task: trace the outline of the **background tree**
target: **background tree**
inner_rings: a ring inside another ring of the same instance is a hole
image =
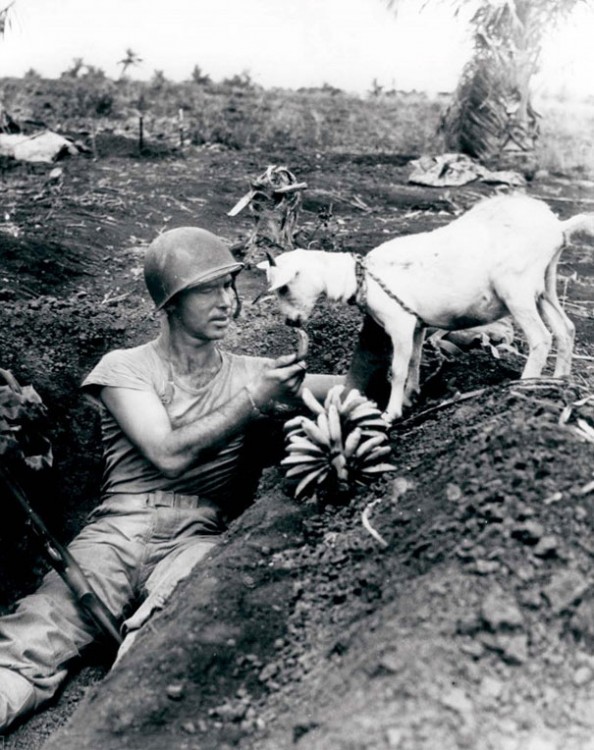
[[[209,75],[203,73],[199,65],[195,65],[193,69],[191,74],[191,78],[194,83],[198,85],[203,85],[210,84],[211,80]]]
[[[69,68],[66,69],[62,75],[66,77],[73,78],[77,78],[82,72],[85,65],[83,58],[75,57],[72,62]]]
[[[150,85],[152,89],[158,92],[162,90],[165,86],[167,84],[167,80],[163,70],[155,69],[152,77],[150,81]]]
[[[471,12],[470,22],[473,30],[473,54],[465,67],[441,126],[447,149],[463,152],[487,162],[533,165],[535,145],[539,134],[538,115],[532,105],[531,82],[539,67],[543,38],[546,32],[566,20],[579,4],[593,6],[592,0],[451,0],[451,6],[455,15],[466,9]],[[396,11],[404,0],[387,0],[388,6]],[[440,0],[427,0],[426,5]]]
[[[137,66],[142,63],[142,58],[135,52],[129,48],[125,52],[125,56],[122,60],[118,61],[118,65],[122,66],[121,75],[122,79],[124,77],[128,69],[131,67]]]

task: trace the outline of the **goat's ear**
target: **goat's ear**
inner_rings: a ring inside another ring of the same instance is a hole
[[[287,285],[292,281],[296,274],[296,271],[285,268],[270,267],[267,272],[269,284],[269,291],[273,291]]]

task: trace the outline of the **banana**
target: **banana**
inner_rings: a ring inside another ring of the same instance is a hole
[[[386,436],[382,434],[378,435],[375,435],[369,438],[359,445],[355,453],[355,458],[360,460],[367,454],[371,452],[375,448],[379,446],[386,440]]]
[[[298,342],[296,351],[297,361],[300,361],[305,359],[308,353],[309,347],[309,339],[308,335],[305,330],[301,328],[297,328]]]
[[[359,428],[355,428],[349,433],[344,442],[344,449],[343,453],[346,459],[350,458],[358,447],[361,441],[362,437],[362,432]]]
[[[296,479],[303,476],[303,475],[318,471],[321,468],[328,468],[326,467],[317,467],[312,464],[298,464],[300,465],[292,466],[286,470],[285,474],[285,478],[288,479],[292,478]]]
[[[355,407],[347,416],[349,423],[357,423],[363,419],[373,419],[380,418],[381,414],[380,410],[371,402],[366,401],[366,402]]]
[[[317,418],[316,423],[318,427],[327,438],[330,446],[332,449],[332,439],[330,435],[330,430],[327,412],[323,411]]]
[[[281,466],[288,466],[304,464],[316,463],[320,462],[324,458],[321,456],[309,455],[302,453],[295,455],[295,454],[287,456],[281,460]]]
[[[331,463],[335,470],[337,478],[341,481],[347,481],[348,479],[347,461],[344,455],[340,453],[333,459]]]
[[[374,432],[381,431],[386,434],[389,427],[388,423],[381,417],[375,418],[367,418],[357,421],[356,426],[360,428],[361,430],[366,431]]]
[[[362,474],[372,475],[381,473],[389,471],[393,471],[397,469],[394,465],[386,463],[381,463],[362,469]]]
[[[329,469],[326,466],[311,472],[300,481],[295,490],[295,498],[299,498],[301,495],[305,494],[306,490],[311,490],[313,482],[317,482],[319,483],[326,477]]]
[[[327,454],[320,445],[315,444],[306,438],[302,437],[296,437],[291,440],[286,449],[289,453],[308,453],[315,455],[323,456]]]
[[[338,405],[340,404],[340,397],[345,388],[344,384],[338,384],[331,387],[328,392],[325,399],[324,406],[327,411],[331,403]]]
[[[300,428],[305,417],[301,415],[292,418],[285,422],[283,426],[283,430],[287,432],[292,430],[296,428]]]
[[[341,415],[346,415],[362,404],[368,403],[368,399],[360,393],[360,391],[356,389],[352,389],[346,394],[339,407],[339,411]]]
[[[287,445],[288,445],[294,441],[299,440],[307,440],[307,439],[303,431],[301,426],[293,430],[286,435],[285,436],[285,441]]]
[[[310,411],[317,415],[321,414],[325,412],[324,407],[318,401],[313,394],[309,388],[304,387],[301,393],[302,399],[305,404]]]
[[[318,425],[313,421],[306,418],[302,424],[303,431],[308,438],[318,445],[330,448],[330,441],[329,434],[322,431]]]
[[[331,443],[333,449],[340,451],[343,449],[342,429],[337,407],[333,402],[328,407],[327,418]]]
[[[388,444],[388,446],[379,446],[372,450],[371,452],[364,456],[363,462],[364,466],[370,465],[376,463],[379,459],[391,454],[391,448]]]

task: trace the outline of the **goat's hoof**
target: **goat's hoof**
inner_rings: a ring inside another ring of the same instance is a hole
[[[413,407],[417,402],[420,396],[420,390],[414,390],[409,393],[405,394],[403,398],[403,406],[407,408]]]

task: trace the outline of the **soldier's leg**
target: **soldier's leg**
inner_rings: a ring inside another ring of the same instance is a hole
[[[97,637],[98,629],[83,611],[68,587],[55,571],[49,571],[36,593],[22,599],[14,613],[0,619],[0,729],[7,727],[19,716],[36,708],[52,697],[67,674],[68,663]],[[152,510],[148,508],[142,512],[123,514],[104,512],[97,515],[68,547],[98,595],[115,617],[120,619],[134,592],[134,574],[142,557],[145,542],[150,533]]]
[[[118,652],[116,664],[128,650],[137,637],[142,627],[156,611],[162,609],[167,603],[176,587],[208,553],[218,543],[222,529],[219,509],[192,509],[184,510],[166,507],[158,507],[156,511],[152,537],[146,548],[146,553],[140,583],[145,599],[138,609],[126,620],[122,628],[125,638]]]
[[[187,540],[157,563],[145,584],[146,597],[143,602],[130,618],[126,620],[123,626],[124,640],[118,651],[116,663],[126,654],[139,635],[142,627],[151,617],[155,612],[164,608],[177,586],[207,554],[216,545],[218,537],[214,536]]]

